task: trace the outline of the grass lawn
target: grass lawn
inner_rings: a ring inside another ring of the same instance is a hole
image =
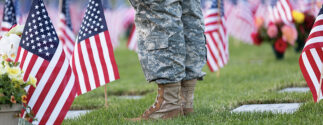
[[[298,63],[299,53],[295,53],[293,48],[289,48],[286,53],[284,60],[278,61],[274,57],[271,46],[267,44],[257,47],[235,42],[232,40],[230,47],[230,59],[229,63],[225,68],[221,69],[219,77],[216,73],[211,73],[206,66],[203,70],[208,73],[204,80],[198,83],[195,96],[195,113],[186,117],[181,117],[170,120],[166,120],[134,122],[125,120],[125,118],[132,118],[140,115],[149,107],[153,104],[156,94],[156,84],[147,84],[142,71],[136,53],[128,50],[124,46],[116,49],[115,54],[119,69],[121,79],[108,84],[109,108],[104,108],[104,86],[93,91],[76,98],[71,109],[81,109],[94,110],[91,113],[72,120],[66,120],[62,123],[66,125],[95,124],[109,124],[113,125],[118,124],[158,124],[162,125],[175,124],[248,124],[323,124],[322,118],[323,114],[323,103],[314,105],[311,93],[277,93],[280,89],[293,86],[307,86],[302,76]],[[287,103],[289,102],[302,102],[303,104],[299,110],[293,114],[252,113],[244,113],[238,114],[234,113],[230,113],[231,110],[243,104],[266,103]],[[118,95],[144,95],[144,98],[137,100],[118,99]]]

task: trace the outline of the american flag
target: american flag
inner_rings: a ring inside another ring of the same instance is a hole
[[[133,24],[130,34],[127,45],[128,49],[132,50],[137,51],[138,48],[137,43],[138,45],[137,40],[137,36],[135,24]]]
[[[321,9],[319,14],[314,24],[311,32],[306,42],[306,44],[303,50],[299,60],[300,67],[304,77],[313,95],[314,101],[317,102],[322,99],[323,99],[322,92],[322,76],[323,48],[323,9]]]
[[[113,48],[111,43],[108,29],[104,15],[101,0],[90,0],[81,26],[81,30],[79,32],[78,38],[72,58],[72,68],[76,75],[76,78],[79,82],[78,91],[78,95],[85,93],[115,80],[119,78],[118,68],[117,67],[114,56]]]
[[[230,0],[225,2],[229,3],[224,6],[226,6],[225,10],[226,9],[227,22],[226,23],[231,25],[227,25],[227,29],[229,34],[245,43],[252,44],[253,44],[253,41],[251,35],[253,33],[257,30],[256,29],[254,22],[254,19],[251,7],[248,1],[246,0]]]
[[[76,95],[75,78],[68,60],[65,55],[62,44],[60,43],[43,2],[43,0],[33,0],[32,6],[24,28],[21,41],[18,50],[16,62],[20,62],[20,68],[25,72],[23,79],[27,80],[30,75],[37,77],[37,87],[28,87],[28,106],[30,106],[37,120],[34,124],[61,124],[64,118]],[[25,114],[25,111],[22,111],[22,118]]]
[[[205,25],[205,30],[206,28],[205,34],[207,42],[207,63],[209,67],[212,72],[216,71],[223,67],[227,64],[229,57],[229,52],[228,47],[229,49],[228,39],[225,21],[226,21],[225,17],[224,16],[224,10],[223,1],[221,0],[213,0],[213,3],[210,9],[206,12]]]
[[[75,36],[73,32],[72,24],[70,14],[68,0],[60,0],[60,10],[59,15],[58,28],[59,28],[57,33],[60,40],[61,42],[62,40],[64,51],[65,49],[66,55],[69,59],[70,58],[73,52],[75,43],[74,40],[75,40]]]
[[[268,7],[268,14],[270,22],[276,23],[277,22],[282,22],[286,24],[288,24],[292,22],[293,21],[292,12],[293,9],[291,4],[289,0],[271,0],[271,2],[269,6]]]
[[[8,32],[12,26],[16,25],[17,23],[15,9],[14,4],[12,0],[6,0],[5,3],[3,14],[3,20],[1,26],[1,32]]]

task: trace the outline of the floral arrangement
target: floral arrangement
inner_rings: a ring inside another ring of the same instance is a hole
[[[285,24],[281,22],[272,23],[272,22],[267,25],[266,26],[262,18],[258,18],[255,23],[258,29],[259,30],[255,33],[253,33],[251,37],[256,45],[260,45],[264,42],[267,42],[271,44],[273,48],[275,54],[277,58],[278,59],[282,59],[286,50],[286,49],[290,44],[290,46],[294,46],[297,39],[298,33],[294,25],[289,24]]]
[[[0,37],[0,105],[3,104],[7,105],[20,104],[22,105],[22,108],[26,109],[26,119],[27,121],[31,121],[35,120],[32,113],[30,108],[27,104],[27,94],[25,90],[26,87],[31,85],[32,86],[36,87],[37,80],[34,76],[29,76],[27,80],[24,80],[23,75],[24,72],[20,69],[19,65],[20,64],[13,61],[15,59],[18,47],[21,37],[23,26],[18,25],[18,26],[13,27],[9,32]]]
[[[0,65],[0,104],[17,104],[15,103],[26,104],[27,102],[27,98],[26,93],[24,89],[26,87],[29,85],[36,86],[36,82],[37,82],[36,78],[29,76],[28,80],[25,82],[23,79],[23,72],[19,67],[19,63],[17,63],[13,62],[11,58],[4,54],[0,60],[1,64]]]
[[[302,50],[305,44],[306,39],[311,30],[313,23],[314,25],[315,17],[313,16],[309,13],[302,13],[297,11],[293,11],[292,13],[294,22],[290,24],[285,24],[281,22],[274,22],[276,23],[271,22],[267,24],[266,25],[264,19],[260,17],[256,17],[255,20],[255,24],[258,30],[254,33],[251,36],[255,45],[260,45],[264,42],[269,42],[272,46],[277,59],[282,59],[284,58],[284,54],[287,48],[287,47],[292,46],[296,48],[294,49],[298,52]]]

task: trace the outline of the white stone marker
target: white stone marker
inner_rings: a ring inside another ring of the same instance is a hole
[[[280,113],[284,113],[291,114],[298,110],[301,104],[302,103],[284,103],[280,104],[259,104],[243,105],[231,111],[231,112],[235,113],[246,112],[265,112]]]
[[[68,111],[68,112],[65,117],[65,119],[73,119],[78,117],[82,115],[84,115],[92,111],[89,110],[72,110]]]
[[[295,92],[304,93],[309,91],[311,90],[307,87],[295,87],[291,88],[286,88],[279,91],[281,93],[288,92],[292,93],[290,92]]]
[[[129,99],[138,100],[143,98],[143,96],[121,96],[118,98],[125,99]]]

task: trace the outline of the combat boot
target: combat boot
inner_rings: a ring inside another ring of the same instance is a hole
[[[194,96],[194,92],[197,81],[198,80],[194,79],[192,80],[182,81],[181,84],[181,92],[182,100],[182,104],[184,115],[187,115],[194,112],[193,107]]]
[[[183,110],[181,105],[180,88],[180,83],[176,83],[172,84],[158,84],[158,91],[156,99],[154,104],[148,109],[143,113],[143,115],[138,118],[130,119],[132,121],[136,121],[152,119],[167,119],[177,117],[183,115]]]

